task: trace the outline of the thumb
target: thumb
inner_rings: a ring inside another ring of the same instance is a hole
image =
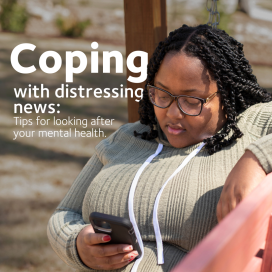
[[[105,243],[109,242],[111,240],[111,236],[107,234],[99,233],[94,233],[93,231],[89,231],[87,230],[84,234],[84,243],[88,245],[94,245],[98,244]]]

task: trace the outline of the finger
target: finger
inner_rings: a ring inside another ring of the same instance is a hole
[[[113,270],[121,268],[127,265],[133,261],[132,259],[131,261],[127,261],[122,263],[111,266],[107,267],[109,266],[106,266],[105,270]]]
[[[111,240],[111,236],[103,234],[97,233],[91,233],[89,232],[84,235],[84,243],[88,245],[94,245],[98,244],[105,243],[109,242]]]
[[[225,202],[223,205],[222,203],[221,214],[221,219],[222,221],[227,214],[228,214],[228,206]]]
[[[222,219],[222,203],[221,199],[220,199],[217,205],[216,214],[218,222],[220,222]]]
[[[100,270],[115,270],[123,267],[129,264],[131,262],[129,261],[125,261],[127,262],[123,262],[119,264],[113,265],[101,265],[101,266],[99,265],[95,267],[95,269]]]
[[[242,201],[243,197],[241,195],[237,195],[236,197],[236,201],[237,205]]]
[[[228,213],[232,211],[237,205],[237,202],[235,197],[231,198],[229,198],[228,201]]]
[[[234,198],[230,199],[229,199],[225,205],[225,206],[222,210],[222,219],[228,215],[237,205],[236,199]]]
[[[99,265],[103,265],[107,267],[108,266],[118,265],[121,263],[131,261],[135,259],[138,255],[137,251],[133,251],[133,252],[126,254],[118,254],[113,256],[100,258],[96,258],[96,263]]]
[[[92,247],[90,247],[90,252],[92,256],[100,258],[103,257],[113,256],[119,254],[124,253],[131,252],[133,249],[132,245],[122,244],[111,244],[109,245],[96,245]]]
[[[238,191],[237,189],[235,192],[235,197],[237,204],[239,203],[246,197],[247,193],[248,192],[244,192],[246,191],[241,189]]]
[[[220,197],[221,203],[221,216],[220,220],[222,221],[227,214],[236,206],[236,201],[234,195],[234,187],[226,183],[223,189]]]

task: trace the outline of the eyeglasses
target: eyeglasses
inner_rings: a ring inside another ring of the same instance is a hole
[[[152,104],[160,108],[166,108],[170,106],[174,100],[176,100],[179,108],[184,114],[191,116],[197,116],[201,114],[204,103],[205,104],[211,100],[216,96],[217,92],[214,93],[207,98],[205,99],[200,98],[191,96],[181,95],[175,96],[168,92],[164,90],[157,87],[155,87],[151,85],[147,85],[148,95],[149,93],[149,98]]]

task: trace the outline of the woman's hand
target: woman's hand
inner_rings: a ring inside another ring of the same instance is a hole
[[[232,210],[237,206],[239,202],[245,198],[260,182],[265,178],[266,174],[255,155],[251,151],[247,150],[244,154],[240,159],[232,170],[227,178],[220,197],[217,207],[217,218],[219,222]]]
[[[110,241],[110,236],[103,234],[95,233],[92,226],[90,225],[81,230],[77,238],[76,244],[78,253],[83,263],[87,266],[94,269],[101,270],[111,270],[118,269],[126,265],[132,261],[138,255],[137,251],[133,251],[132,245],[118,244],[114,244],[104,245],[100,243],[106,243]]]

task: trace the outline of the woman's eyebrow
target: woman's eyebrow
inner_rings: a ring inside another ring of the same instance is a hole
[[[193,92],[204,92],[202,90],[196,89],[190,89],[186,90],[182,90],[182,92],[188,93]]]
[[[160,82],[158,81],[154,82],[159,85],[163,88],[168,90],[169,89]]]
[[[204,92],[201,90],[197,89],[193,88],[193,89],[184,90],[180,90],[185,93],[196,92]],[[159,85],[164,89],[169,90],[169,88],[163,85],[161,82],[158,81],[154,82],[158,85]]]

